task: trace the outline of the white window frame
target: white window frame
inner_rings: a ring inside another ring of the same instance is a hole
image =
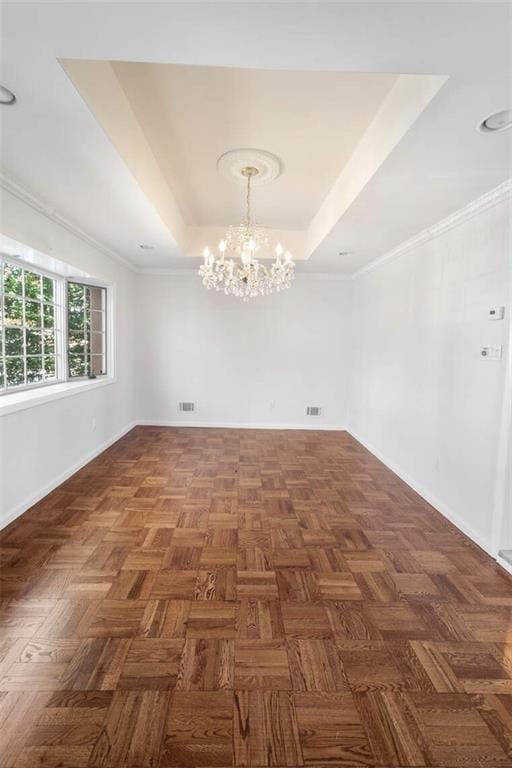
[[[114,300],[114,286],[97,279],[80,275],[71,275],[67,276],[46,270],[23,259],[0,252],[0,264],[6,263],[54,280],[55,289],[54,294],[55,318],[54,330],[56,343],[55,354],[55,370],[56,374],[55,379],[23,384],[9,387],[5,386],[0,388],[0,404],[5,397],[20,393],[37,391],[43,389],[48,390],[54,387],[62,388],[62,384],[106,383],[114,380],[114,312],[113,308]],[[106,305],[105,310],[105,352],[106,374],[98,374],[95,378],[91,378],[87,375],[70,377],[68,362],[68,282],[104,288]],[[3,352],[2,340],[0,336],[0,352]]]

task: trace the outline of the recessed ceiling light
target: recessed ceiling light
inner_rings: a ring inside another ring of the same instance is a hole
[[[498,132],[506,129],[512,127],[512,109],[507,109],[492,114],[482,121],[478,127],[481,132]]]
[[[147,244],[140,244],[139,247],[144,250],[153,250],[154,248],[154,246]]]
[[[14,93],[4,86],[0,84],[0,104],[8,105],[12,105],[16,100]]]

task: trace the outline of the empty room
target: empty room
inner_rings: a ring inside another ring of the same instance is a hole
[[[82,2],[1,2],[0,22],[0,768],[512,768],[512,2]]]

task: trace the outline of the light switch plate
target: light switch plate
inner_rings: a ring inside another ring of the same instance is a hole
[[[502,345],[498,345],[494,346],[482,346],[480,353],[482,357],[487,360],[491,360],[498,361],[502,359]]]
[[[488,313],[488,320],[501,320],[504,318],[505,308],[506,307],[497,305],[489,308]]]

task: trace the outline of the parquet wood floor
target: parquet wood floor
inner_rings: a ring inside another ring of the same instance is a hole
[[[197,766],[229,768],[378,767],[506,768],[512,766],[512,580],[489,558],[346,433],[137,427],[13,523],[1,536],[0,768],[86,768],[187,768]]]

